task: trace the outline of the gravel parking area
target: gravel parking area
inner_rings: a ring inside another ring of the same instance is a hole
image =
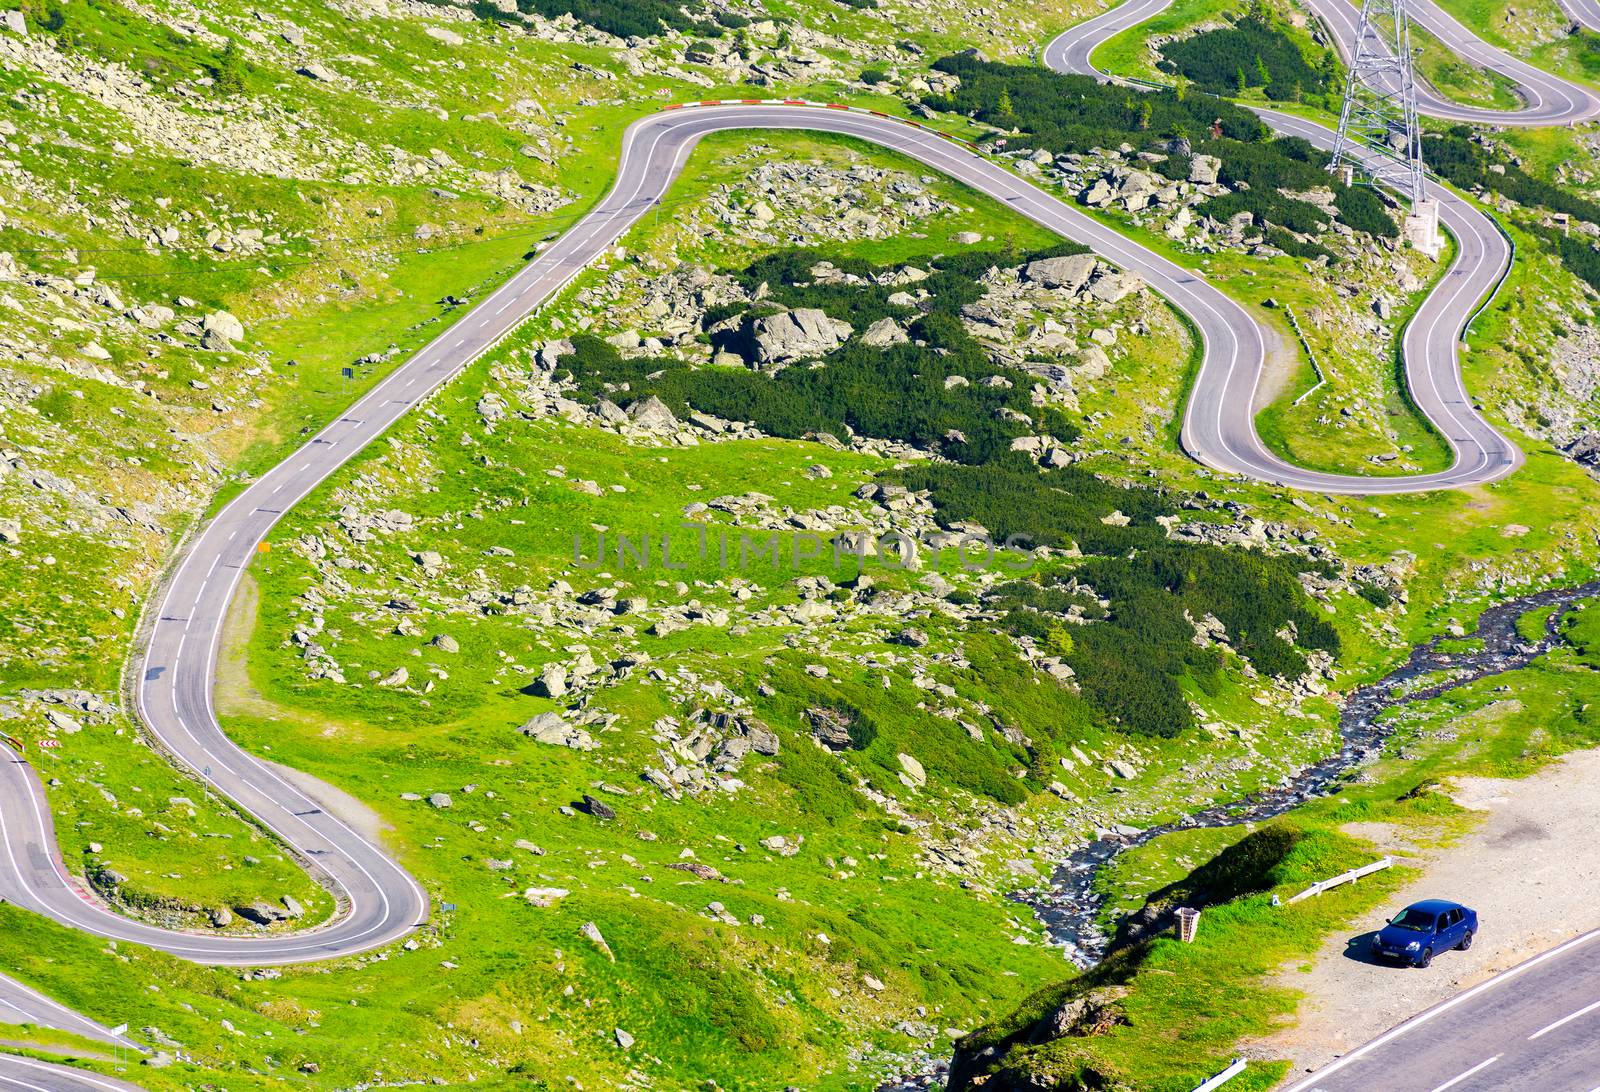
[[[1461,805],[1489,813],[1479,827],[1447,848],[1418,850],[1385,824],[1356,824],[1346,829],[1424,871],[1420,878],[1397,893],[1385,911],[1329,939],[1307,972],[1291,966],[1280,973],[1274,984],[1304,992],[1299,1023],[1247,1046],[1248,1055],[1294,1059],[1290,1080],[1315,1069],[1418,1012],[1533,955],[1600,924],[1600,857],[1594,842],[1600,827],[1600,750],[1577,753],[1526,779],[1457,778],[1452,796]],[[1480,933],[1471,951],[1444,953],[1425,971],[1372,963],[1366,954],[1371,933],[1389,912],[1424,897],[1455,898],[1479,913]]]

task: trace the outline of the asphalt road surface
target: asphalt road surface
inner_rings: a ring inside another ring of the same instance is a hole
[[[114,1078],[103,1076],[68,1066],[44,1062],[12,1055],[0,1054],[0,1092],[141,1092],[139,1086]]]
[[[1600,98],[1592,92],[1534,67],[1483,41],[1431,0],[1406,0],[1412,21],[1425,29],[1459,56],[1482,68],[1489,69],[1513,81],[1525,105],[1520,110],[1506,111],[1455,104],[1423,84],[1417,87],[1417,106],[1420,113],[1440,119],[1491,125],[1536,126],[1567,125],[1600,115]],[[1360,9],[1344,0],[1307,0],[1309,6],[1331,31],[1346,63],[1352,57]],[[1594,9],[1596,0],[1571,0]]]
[[[1573,19],[1576,24],[1590,31],[1600,31],[1600,0],[1560,0],[1561,9]]]
[[[1428,31],[1461,57],[1512,80],[1524,102],[1522,109],[1507,111],[1461,105],[1448,100],[1423,84],[1417,88],[1418,111],[1440,119],[1503,126],[1537,126],[1568,125],[1600,115],[1600,95],[1532,66],[1483,41],[1430,0],[1406,0],[1412,21]],[[1091,54],[1099,45],[1122,31],[1146,21],[1170,6],[1171,0],[1131,0],[1071,28],[1046,45],[1043,55],[1044,64],[1059,71],[1109,77],[1092,65]],[[1360,9],[1344,0],[1306,0],[1308,7],[1326,24],[1343,59],[1348,62],[1353,54]],[[1586,12],[1578,19],[1600,27],[1600,0],[1565,0],[1571,9]]]
[[[145,1052],[145,1048],[13,979],[0,975],[0,1023],[24,1024],[62,1029],[136,1054]],[[101,1092],[134,1089],[134,1085],[67,1067],[0,1053],[0,1091],[39,1092]]]
[[[1291,1086],[1289,1092],[1488,1092],[1594,1092],[1600,1084],[1600,933],[1598,929],[1534,958],[1424,1012]]]
[[[25,759],[0,743],[0,897],[91,934],[148,945],[198,962],[245,965],[303,962],[351,954],[396,941],[428,917],[428,895],[384,850],[224,736],[212,707],[212,686],[224,616],[244,568],[284,512],[566,285],[662,199],[700,137],[719,130],[765,128],[823,130],[878,143],[970,185],[1047,228],[1084,243],[1124,270],[1137,272],[1195,323],[1206,349],[1181,431],[1187,451],[1214,468],[1296,488],[1352,494],[1399,493],[1483,483],[1510,473],[1521,454],[1476,412],[1462,386],[1454,348],[1463,322],[1510,256],[1487,219],[1441,189],[1444,223],[1463,243],[1454,265],[1408,328],[1405,343],[1408,373],[1418,405],[1440,427],[1457,454],[1451,469],[1428,475],[1370,478],[1303,471],[1270,454],[1254,431],[1252,403],[1264,362],[1264,333],[1248,312],[1196,274],[1153,253],[961,145],[920,127],[869,113],[807,105],[744,103],[704,105],[653,114],[634,123],[627,133],[613,191],[569,231],[283,462],[253,482],[185,545],[148,624],[136,682],[139,710],[152,736],[172,757],[257,818],[300,854],[339,897],[340,911],[330,923],[314,930],[267,939],[166,931],[119,916],[79,888],[59,858],[43,787]],[[1052,42],[1046,58],[1088,56],[1092,35],[1143,20],[1166,5],[1155,0],[1135,1]],[[1561,102],[1540,84],[1535,90],[1545,122],[1593,111],[1593,98],[1573,91]],[[1327,129],[1268,112],[1268,122],[1326,144]]]

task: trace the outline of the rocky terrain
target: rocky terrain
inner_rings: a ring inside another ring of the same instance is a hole
[[[193,970],[57,932],[8,907],[4,966],[71,998],[80,967],[178,1068],[149,1073],[156,1087],[294,1077],[309,1087],[542,1080],[594,1087],[862,1087],[949,1055],[957,1039],[1068,970],[1021,896],[1046,890],[1067,848],[1279,784],[1332,741],[1338,691],[1429,631],[1461,632],[1482,601],[1558,577],[1594,540],[1587,478],[1543,456],[1504,494],[1375,502],[1293,497],[1203,473],[1176,454],[1171,433],[1194,345],[1183,323],[1135,277],[1090,254],[1046,253],[1057,239],[911,163],[843,141],[764,133],[706,140],[679,193],[519,335],[435,396],[286,520],[252,570],[220,700],[231,731],[261,755],[313,772],[359,798],[439,909],[412,942],[341,964],[258,974]],[[715,23],[626,36],[562,17],[395,0],[292,1],[266,10],[151,1],[30,6],[0,27],[5,203],[0,209],[0,590],[0,727],[41,764],[68,866],[117,908],[184,928],[246,932],[302,928],[336,909],[298,862],[146,746],[121,697],[123,658],[175,542],[240,480],[261,471],[520,264],[606,187],[621,128],[646,104],[727,92],[841,97],[921,114],[959,81],[928,63],[964,44],[1020,59],[1084,9],[1011,3],[717,5]],[[1280,234],[1200,207],[1239,190],[1205,154],[1169,178],[1177,146],[1049,156],[989,127],[972,126],[1022,174],[1194,261],[1280,329],[1288,374],[1297,333],[1330,372],[1296,426],[1367,468],[1422,465],[1397,414],[1389,354],[1430,263],[1334,220],[1328,190],[1283,195],[1329,213],[1325,229]],[[1094,631],[1121,625],[1130,598],[1111,565],[1171,548],[1288,566],[1296,599],[1345,641],[1338,659],[1289,624],[1274,635],[1304,668],[1262,671],[1244,650],[1255,636],[1206,608],[1177,614],[1180,734],[1148,734],[1094,713],[1096,681],[1072,666]],[[933,392],[987,408],[915,442],[888,429],[762,427],[766,404],[714,414],[654,387],[656,367],[773,384],[930,347],[963,362]],[[1594,462],[1592,295],[1558,266],[1536,263],[1503,308],[1486,391],[1533,431]],[[984,468],[964,448],[991,422],[1006,430],[996,458],[1094,509],[1070,541],[1031,550],[1023,578],[973,541],[1004,537],[996,519],[951,516],[949,481],[906,486],[910,473]],[[1057,1008],[1062,1029],[1112,1030],[1116,988]],[[752,283],[750,264],[793,248],[812,250],[794,283]],[[582,374],[596,338],[626,374]],[[1058,625],[1021,627],[1034,594]],[[972,294],[945,306],[956,267]],[[1126,552],[1094,540],[1143,530]],[[823,302],[777,303],[798,286]]]

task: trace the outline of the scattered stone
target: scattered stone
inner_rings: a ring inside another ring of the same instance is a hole
[[[611,962],[616,963],[616,958],[596,924],[591,921],[584,923],[580,931],[582,936],[596,946],[607,958]]]
[[[532,906],[540,908],[549,908],[570,894],[569,890],[557,887],[530,887],[523,892],[524,897]]]
[[[533,717],[518,729],[520,733],[538,742],[586,751],[598,748],[599,744],[587,731],[569,724],[559,713],[548,711]]]

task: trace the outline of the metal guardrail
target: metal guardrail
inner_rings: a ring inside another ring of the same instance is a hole
[[[1223,1070],[1195,1087],[1191,1092],[1211,1092],[1219,1088],[1244,1070],[1246,1066],[1246,1060],[1241,1057],[1235,1059]]]
[[[1373,863],[1342,873],[1327,880],[1321,881],[1290,897],[1284,905],[1290,905],[1322,893],[1327,890],[1358,880],[1363,877],[1393,866],[1393,858],[1386,855]]]

